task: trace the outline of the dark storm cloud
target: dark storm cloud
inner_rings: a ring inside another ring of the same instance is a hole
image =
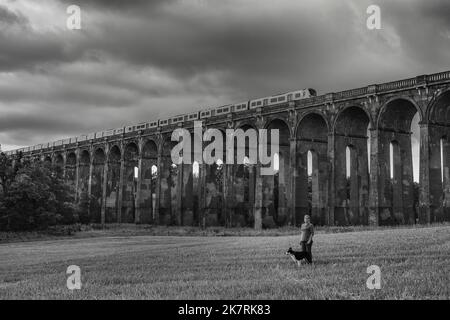
[[[37,142],[33,132],[44,138],[60,139],[61,135],[76,134],[187,112],[211,105],[219,105],[304,87],[314,87],[321,93],[346,89],[428,73],[442,71],[450,60],[450,2],[437,0],[425,1],[379,0],[382,16],[382,30],[371,31],[366,28],[366,9],[373,1],[293,0],[267,1],[243,0],[103,1],[42,1],[42,11],[32,2],[27,7],[13,1],[0,6],[0,99],[2,144],[27,145]],[[80,5],[82,12],[82,30],[70,31],[65,28],[66,8],[72,4]],[[20,114],[16,110],[29,110]]]
[[[0,25],[3,27],[10,25],[14,25],[16,24],[23,25],[27,23],[28,21],[25,16],[21,15],[23,14],[18,14],[11,11],[6,7],[0,5]]]
[[[414,2],[410,5],[405,1],[398,3],[386,2],[385,6],[391,9],[386,11],[386,15],[394,27],[401,42],[405,54],[418,63],[429,69],[423,69],[423,72],[428,72],[442,68],[447,67],[450,56],[450,1],[434,0],[432,1],[420,1]]]
[[[6,7],[0,5],[0,71],[28,70],[30,71],[40,64],[65,63],[74,61],[81,57],[83,53],[83,49],[72,46],[70,41],[77,36],[68,38],[56,31],[42,32],[32,27],[29,20],[25,15],[27,13],[14,12]]]

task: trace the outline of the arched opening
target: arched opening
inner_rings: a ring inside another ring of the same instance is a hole
[[[427,195],[431,208],[423,208],[424,215],[421,215],[421,221],[426,222],[433,222],[450,221],[450,178],[449,174],[450,160],[450,145],[449,141],[450,135],[450,128],[448,125],[450,122],[450,90],[440,94],[432,104],[428,108],[429,112],[428,125],[427,123],[428,131],[429,167],[429,195]],[[431,215],[426,214],[428,209]]]
[[[312,215],[312,204],[313,200],[312,199],[313,193],[312,188],[313,180],[312,176],[313,174],[313,156],[311,150],[308,150],[307,155],[307,169],[308,189],[308,195],[307,197],[308,199],[309,215]]]
[[[202,176],[205,172],[203,164],[200,165],[199,161],[203,159],[203,149],[197,150],[194,145],[201,146],[202,144],[201,136],[195,133],[191,133],[191,153],[192,165],[186,164],[184,172],[186,173],[184,179],[186,181],[183,202],[183,225],[198,225],[203,222],[204,211],[200,209],[200,203],[202,188],[203,187],[200,181],[203,177]]]
[[[269,154],[273,154],[271,148],[278,146],[278,153],[274,152],[273,165],[276,173],[273,176],[269,175],[263,176],[263,203],[262,222],[263,226],[268,228],[276,226],[283,226],[293,222],[293,216],[289,208],[289,198],[291,186],[290,180],[291,178],[289,170],[290,166],[290,129],[284,120],[276,119],[269,123],[267,127],[268,133],[268,138],[267,136]],[[271,130],[279,130],[279,141],[271,141]]]
[[[402,171],[401,152],[399,144],[397,141],[392,141],[389,146],[390,148],[390,154],[389,156],[390,160],[389,164],[390,170],[391,188],[390,192],[392,193],[393,205],[393,212],[399,212],[402,208],[402,180],[401,182],[402,176]],[[393,221],[389,223],[396,223]]]
[[[441,182],[444,183],[444,138],[441,138],[440,141],[439,146],[440,144],[440,157],[441,175]]]
[[[255,152],[256,146],[250,144],[250,139],[246,138],[244,145],[238,143],[236,138],[234,138],[234,154],[233,165],[229,169],[228,175],[231,176],[230,185],[231,183],[231,199],[227,203],[229,214],[227,218],[227,225],[237,227],[250,227],[254,226],[255,185],[256,177],[256,173],[255,164],[250,159],[250,155]],[[238,128],[249,134],[252,132],[256,134],[256,129],[249,125],[245,125]],[[237,153],[243,153],[244,157],[242,161],[238,161]]]
[[[348,180],[351,176],[351,168],[352,170],[351,161],[351,150],[349,146],[347,146],[346,149],[346,177]]]
[[[303,117],[298,126],[297,135],[296,157],[298,174],[296,178],[295,204],[296,210],[295,216],[296,224],[300,225],[303,221],[305,214],[309,214],[313,224],[322,225],[329,223],[327,214],[328,192],[328,181],[329,177],[328,168],[328,126],[323,116],[316,113],[311,113]]]
[[[73,188],[75,187],[76,171],[76,156],[75,152],[71,152],[67,154],[66,158],[65,177],[67,183]]]
[[[93,160],[93,167],[91,181],[91,189],[90,212],[90,220],[96,223],[101,223],[101,213],[103,202],[103,194],[104,172],[104,168],[106,160],[106,156],[104,151],[101,147],[95,150]]]
[[[82,208],[82,213],[80,216],[80,223],[90,223],[90,218],[88,214],[89,201],[90,201],[88,194],[89,179],[90,167],[90,153],[86,150],[82,150],[79,156],[79,168],[78,179],[79,179],[78,183],[77,198]]]
[[[55,157],[55,165],[59,166],[59,167],[63,166],[64,162],[64,158],[63,157],[61,154],[57,154]]]
[[[419,178],[420,172],[420,128],[419,124],[420,120],[420,116],[417,111],[412,119],[410,133],[411,131],[411,150],[412,154],[413,176],[413,181],[418,189]]]
[[[381,225],[394,224],[414,223],[418,216],[418,190],[420,143],[420,130],[419,125],[420,115],[415,105],[410,100],[399,98],[389,102],[382,108],[378,120],[379,143],[380,153],[379,161],[380,169],[380,206],[382,209],[380,213],[379,220]]]
[[[440,151],[440,162],[441,184],[442,191],[440,199],[441,204],[437,214],[436,215],[435,221],[450,221],[450,166],[450,143],[447,137],[443,136],[439,141]]]
[[[135,179],[137,179],[140,171],[141,177],[141,181],[139,202],[137,203],[138,221],[141,223],[153,223],[157,221],[156,210],[156,192],[157,184],[158,166],[157,168],[158,149],[156,144],[153,140],[148,140],[143,144],[142,151],[141,170],[135,166]]]
[[[63,178],[64,172],[64,158],[61,154],[57,154],[55,157],[54,168],[53,168],[55,173],[56,173],[59,178]]]
[[[313,169],[312,158],[312,154],[311,150],[308,150],[307,157],[307,174],[309,178],[310,176],[311,178]]]
[[[367,146],[368,170],[368,171],[370,175],[371,167],[371,140],[370,138],[371,134],[370,127],[369,125],[367,129],[366,136],[368,137],[367,142]]]
[[[280,164],[279,154],[277,153],[275,153],[273,159],[274,171],[278,173],[279,172]]]
[[[119,199],[120,179],[121,157],[121,151],[118,146],[114,145],[110,150],[108,156],[108,168],[106,188],[106,200],[105,207],[106,205],[105,218],[105,222],[119,222],[119,205],[118,207]]]
[[[204,163],[203,167],[205,171],[204,183],[204,194],[205,198],[204,207],[204,214],[202,224],[208,226],[225,225],[229,225],[229,217],[227,217],[227,211],[224,207],[225,203],[224,191],[225,176],[225,170],[223,157],[226,151],[226,145],[225,132],[221,131],[221,135],[215,136],[210,141],[216,141],[215,139],[221,139],[217,141],[217,147],[222,143],[222,156],[219,155],[219,150],[214,149],[214,151],[211,155],[216,161],[211,164]]]
[[[339,113],[335,123],[334,132],[334,145],[335,179],[335,205],[334,216],[335,224],[340,225],[349,225],[368,224],[369,176],[368,130],[370,122],[368,114],[361,108],[357,106],[353,106],[345,109]]]
[[[192,170],[193,176],[197,178],[199,177],[200,170],[199,163],[196,161],[193,162]]]
[[[124,169],[123,180],[124,184],[123,187],[122,210],[122,217],[121,222],[125,223],[129,223],[138,222],[136,218],[137,212],[137,206],[136,202],[137,196],[137,180],[135,177],[135,170],[138,166],[139,149],[136,143],[132,142],[125,145],[124,156]]]
[[[167,136],[164,140],[162,152],[161,164],[161,168],[159,168],[160,180],[159,218],[160,223],[164,225],[181,225],[181,203],[178,202],[177,196],[179,188],[179,168],[182,165],[177,165],[172,162],[171,155],[171,151],[177,143],[171,140],[171,136]]]
[[[389,163],[390,177],[391,181],[399,181],[400,178],[401,180],[401,170],[402,172],[401,163],[401,153],[399,145],[400,144],[396,141],[391,141],[389,145]]]
[[[351,145],[348,145],[345,150],[346,150],[346,165],[345,163],[346,171],[346,180],[345,195],[346,195],[344,208],[345,220],[347,224],[351,224],[354,219],[353,215],[355,210],[354,206],[355,200],[359,198],[358,165],[358,157],[357,152],[355,147]]]
[[[46,165],[50,165],[52,164],[52,160],[50,156],[45,156],[44,161],[44,162]]]

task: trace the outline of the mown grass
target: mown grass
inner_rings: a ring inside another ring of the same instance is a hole
[[[450,299],[450,226],[436,226],[425,228],[405,228],[339,233],[320,233],[316,235],[313,246],[314,264],[298,268],[283,252],[290,246],[297,246],[298,236],[218,237],[176,236],[127,236],[101,237],[12,243],[0,245],[0,299]],[[69,291],[66,286],[66,268],[72,264],[80,266],[82,275],[82,290]],[[374,264],[380,266],[382,273],[382,286],[380,290],[370,290],[366,288],[367,267]]]

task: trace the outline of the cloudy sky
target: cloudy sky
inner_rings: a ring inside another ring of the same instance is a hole
[[[138,0],[132,1],[108,0],[98,1],[76,0],[0,0],[0,140],[3,150],[45,142],[76,135],[177,114],[310,86],[321,93],[347,89],[450,69],[450,0],[340,0]],[[382,30],[367,30],[367,6],[377,4],[381,9]],[[67,7],[73,3],[81,8],[81,30],[69,30],[66,25]]]

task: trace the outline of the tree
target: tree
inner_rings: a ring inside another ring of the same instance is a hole
[[[18,166],[14,167],[13,167],[12,163],[12,159],[8,158],[3,152],[1,153],[0,154],[0,189],[1,187],[0,193],[4,193],[8,192],[9,185],[10,185],[18,169]],[[21,159],[22,155],[20,152],[19,156],[19,160]]]
[[[16,168],[12,168],[4,156],[0,156],[0,182],[2,187],[2,191],[0,195],[0,229],[7,230],[27,230],[44,229],[52,225],[61,224],[68,224],[77,222],[79,211],[78,207],[74,204],[73,191],[69,185],[65,183],[58,172],[61,168],[53,167],[49,164],[38,162],[33,163],[29,162],[25,162]]]

